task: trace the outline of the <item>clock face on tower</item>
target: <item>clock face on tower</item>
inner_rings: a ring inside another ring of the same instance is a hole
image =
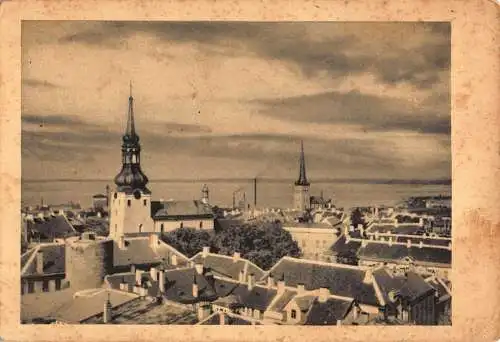
[[[136,199],[140,199],[141,197],[141,191],[139,190],[135,190],[133,193],[133,194]]]

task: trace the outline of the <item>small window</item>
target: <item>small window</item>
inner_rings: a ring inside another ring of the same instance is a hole
[[[145,198],[143,201],[144,206],[147,206],[147,201]]]
[[[202,229],[203,227],[203,223],[201,220],[199,223],[199,228]]]
[[[114,193],[114,199],[117,199],[117,193]]]
[[[131,200],[127,200],[127,206],[130,207],[131,205]]]
[[[161,230],[162,235],[164,232],[164,225],[162,222],[160,226]]]
[[[183,226],[183,222],[180,223],[180,228],[183,228],[184,224]]]
[[[292,309],[294,310],[291,310],[291,317],[292,319],[296,319],[297,318],[297,314],[296,310]]]

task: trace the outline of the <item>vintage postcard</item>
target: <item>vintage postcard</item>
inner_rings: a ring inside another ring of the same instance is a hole
[[[2,320],[2,339],[32,340],[62,337],[67,340],[152,338],[168,328],[176,339],[330,339],[331,333],[347,339],[374,334],[383,339],[460,339],[464,319],[474,319],[487,338],[498,338],[498,291],[493,291],[490,311],[478,310],[484,302],[463,312],[466,292],[498,288],[498,269],[489,271],[497,281],[484,289],[469,277],[494,267],[495,214],[478,199],[469,179],[480,173],[483,184],[476,187],[490,188],[499,169],[480,163],[484,156],[472,157],[469,136],[480,135],[487,145],[499,142],[493,131],[499,120],[494,118],[482,133],[466,126],[472,87],[459,93],[457,83],[465,69],[453,41],[462,29],[453,22],[454,10],[445,10],[441,15],[421,20],[394,17],[375,21],[317,16],[298,18],[171,16],[156,18],[117,16],[68,18],[51,14],[22,16],[17,24],[18,107],[15,144],[8,153],[17,153],[18,167],[2,170],[19,193],[10,201],[13,226],[8,254],[13,281],[4,283],[14,295],[8,302],[16,317]],[[473,243],[485,247],[482,271],[471,271]],[[149,10],[129,3],[129,10]],[[498,199],[498,195],[480,194],[485,199]],[[463,164],[466,160],[489,173]],[[351,328],[362,333],[350,336]],[[186,9],[180,2],[172,8]],[[2,284],[2,306],[6,303]]]

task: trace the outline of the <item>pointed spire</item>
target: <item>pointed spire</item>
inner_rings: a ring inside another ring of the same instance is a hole
[[[307,180],[306,173],[305,158],[303,145],[303,141],[301,139],[301,146],[300,161],[300,165],[299,178],[296,183],[296,185],[302,185],[306,186],[310,184],[309,183]]]
[[[132,86],[132,82],[130,80],[130,89],[129,102],[128,115],[127,122],[126,135],[129,136],[134,136],[136,135],[135,130],[134,116],[133,105]]]

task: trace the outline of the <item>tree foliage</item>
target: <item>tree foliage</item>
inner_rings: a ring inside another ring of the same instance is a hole
[[[260,223],[251,225],[247,224],[226,227],[219,230],[213,234],[204,231],[191,228],[180,228],[166,234],[162,238],[165,242],[190,257],[202,250],[203,246],[210,246],[212,251],[226,255],[231,255],[235,252],[239,252],[243,258],[250,260],[263,269],[268,269],[284,256],[288,256],[297,257],[301,255],[300,249],[289,233],[276,223]]]

